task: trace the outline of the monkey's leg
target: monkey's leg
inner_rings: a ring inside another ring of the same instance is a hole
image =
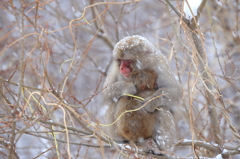
[[[176,133],[174,121],[172,114],[168,111],[162,110],[163,111],[158,111],[156,115],[156,122],[154,130],[153,138],[157,145],[160,151],[166,151],[173,147],[174,145],[174,139],[176,135]]]
[[[113,115],[115,110],[114,106],[110,106],[107,110],[106,112],[105,119],[107,122],[107,124],[112,124],[114,121],[114,115]],[[114,123],[113,125],[107,126],[106,129],[107,134],[113,139],[118,139],[117,136],[116,131],[115,133],[116,128],[116,126]]]
[[[130,146],[135,148],[135,156],[138,157],[137,153],[138,155],[138,148],[133,140],[130,140],[129,142]]]
[[[162,156],[165,155],[160,152],[161,151],[158,146],[156,142],[153,138],[151,138],[147,139],[147,140],[144,144],[143,151],[150,154],[160,155]]]

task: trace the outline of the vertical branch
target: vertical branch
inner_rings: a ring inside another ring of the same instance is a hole
[[[190,90],[189,87],[190,89],[190,82],[188,82],[188,93],[190,97],[189,98],[189,107],[190,105],[189,114],[189,125],[191,129],[191,137],[192,141],[193,141],[194,141],[194,136],[195,138],[194,133],[194,128],[193,113],[193,103],[192,105],[193,101],[192,102],[193,98],[192,96],[193,92],[193,89]],[[192,144],[191,142],[193,148],[193,152],[196,157],[198,157],[198,156],[194,148],[194,144],[196,143],[193,142],[192,142]],[[192,69],[192,65],[191,63],[188,76],[190,77],[190,70]],[[195,81],[194,84],[195,86]]]
[[[222,139],[221,139],[220,124],[218,120],[217,109],[216,111],[215,103],[215,99],[214,95],[211,91],[214,89],[213,82],[213,81],[209,75],[208,72],[207,68],[205,67],[206,65],[205,63],[206,59],[205,52],[201,41],[199,38],[197,33],[193,31],[191,35],[196,49],[198,53],[200,59],[199,62],[199,71],[202,76],[202,78],[207,89],[205,89],[205,91],[207,99],[208,112],[212,126],[213,133],[215,138],[215,142],[220,145],[224,144],[223,143]]]
[[[22,6],[20,11],[21,13],[21,22],[18,22],[18,25],[20,33],[22,38],[20,43],[21,47],[20,62],[20,70],[19,85],[17,97],[17,99],[14,105],[14,107],[12,111],[12,129],[10,143],[10,148],[9,152],[8,159],[12,159],[12,158],[16,157],[15,150],[14,146],[15,146],[16,127],[16,115],[17,109],[20,104],[20,101],[22,89],[24,76],[24,10],[23,3],[25,2],[20,2],[23,4],[21,4]],[[15,9],[15,17],[17,21],[17,16],[16,9],[12,4],[12,8]]]
[[[217,144],[222,145],[223,143],[222,138],[221,140],[220,124],[218,120],[217,111],[215,106],[216,104],[214,95],[211,91],[215,88],[214,85],[215,81],[212,76],[209,75],[206,63],[206,57],[202,39],[198,38],[202,36],[200,36],[200,31],[198,25],[198,20],[200,16],[200,13],[205,5],[207,0],[203,0],[199,8],[198,9],[198,13],[196,17],[193,16],[193,19],[189,20],[180,14],[180,12],[168,1],[170,0],[165,0],[167,3],[173,10],[183,21],[187,26],[189,30],[191,33],[191,37],[194,44],[196,50],[199,63],[199,67],[198,69],[204,83],[205,87],[206,98],[207,98],[208,113],[210,117],[211,124],[213,128],[214,139]],[[218,94],[220,94],[219,91]]]

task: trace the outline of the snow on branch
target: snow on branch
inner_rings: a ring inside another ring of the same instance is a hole
[[[184,3],[184,9],[185,17],[190,20],[194,17],[192,16],[197,16],[198,14],[198,9],[202,2],[202,0],[185,0]]]
[[[216,153],[220,153],[221,152],[219,148],[216,146],[207,142],[195,140],[192,142],[192,140],[187,140],[185,139],[180,141],[175,145],[178,146],[191,146],[193,144],[196,146],[202,147]]]
[[[178,11],[169,0],[165,0],[166,2],[173,10],[186,24],[189,24],[191,19],[193,19],[193,17],[194,17],[198,19],[198,16],[199,18],[201,12],[204,7],[206,2],[208,1],[206,0],[185,0],[183,1],[184,9],[185,16]]]

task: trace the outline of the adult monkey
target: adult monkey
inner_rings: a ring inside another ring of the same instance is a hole
[[[106,113],[106,119],[109,124],[113,123],[118,117],[115,112],[118,108],[124,106],[118,102],[121,97],[125,94],[131,94],[133,95],[137,93],[137,89],[133,83],[133,81],[129,81],[128,79],[132,72],[143,70],[150,69],[154,70],[157,75],[156,84],[158,88],[153,94],[145,98],[143,105],[145,104],[143,109],[148,113],[157,116],[156,120],[154,123],[154,130],[151,138],[155,141],[157,145],[160,150],[166,150],[172,146],[173,141],[173,137],[175,133],[174,125],[171,113],[169,113],[169,110],[174,110],[174,107],[179,107],[179,104],[182,97],[182,92],[181,87],[174,77],[174,75],[169,67],[168,62],[165,56],[158,50],[146,39],[142,37],[137,35],[126,37],[118,42],[115,47],[113,51],[113,55],[114,59],[112,63],[112,67],[110,71],[104,84],[106,88],[103,93],[104,93],[105,102],[109,107]],[[127,140],[117,132],[117,123],[107,127],[107,132],[113,139],[120,140]],[[142,122],[149,119],[142,117],[141,120],[137,121],[135,119],[128,121],[133,123]],[[133,141],[138,142],[145,140],[145,138],[139,138],[139,141]],[[157,108],[163,108],[163,111],[157,110]],[[153,125],[150,122],[149,125]]]

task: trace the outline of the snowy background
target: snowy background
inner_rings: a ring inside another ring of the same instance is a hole
[[[102,89],[112,58],[112,51],[115,44],[121,39],[130,35],[140,35],[146,38],[156,46],[167,57],[176,76],[183,87],[184,96],[181,108],[183,112],[179,116],[176,124],[178,133],[177,140],[187,142],[186,146],[175,146],[171,153],[183,157],[187,157],[196,155],[212,158],[221,158],[221,153],[232,152],[240,153],[239,143],[240,119],[240,46],[239,27],[240,5],[238,0],[217,0],[207,1],[198,20],[199,28],[198,36],[204,46],[207,62],[208,72],[214,80],[210,80],[215,87],[211,91],[216,102],[217,116],[220,128],[219,138],[223,141],[223,147],[216,144],[213,132],[216,126],[211,123],[206,95],[204,89],[204,80],[198,70],[199,58],[191,38],[191,32],[184,23],[164,0],[151,0],[135,2],[129,1],[81,0],[59,1],[61,0],[41,1],[25,0],[27,1],[0,1],[0,80],[1,84],[0,95],[0,158],[8,158],[9,152],[16,158],[116,158],[122,154],[115,144],[113,148],[108,148],[108,143],[106,139],[101,139],[103,127],[98,126],[99,123],[104,124],[104,116],[107,106],[103,105]],[[197,8],[202,1],[196,1],[188,5],[179,0],[172,0],[171,3],[190,20],[197,15]],[[192,139],[201,141],[216,148],[214,152],[200,146],[192,147]],[[222,109],[219,104],[222,98],[226,108]],[[234,127],[235,133],[229,126],[230,122]],[[240,155],[234,155],[233,159],[238,159]]]

